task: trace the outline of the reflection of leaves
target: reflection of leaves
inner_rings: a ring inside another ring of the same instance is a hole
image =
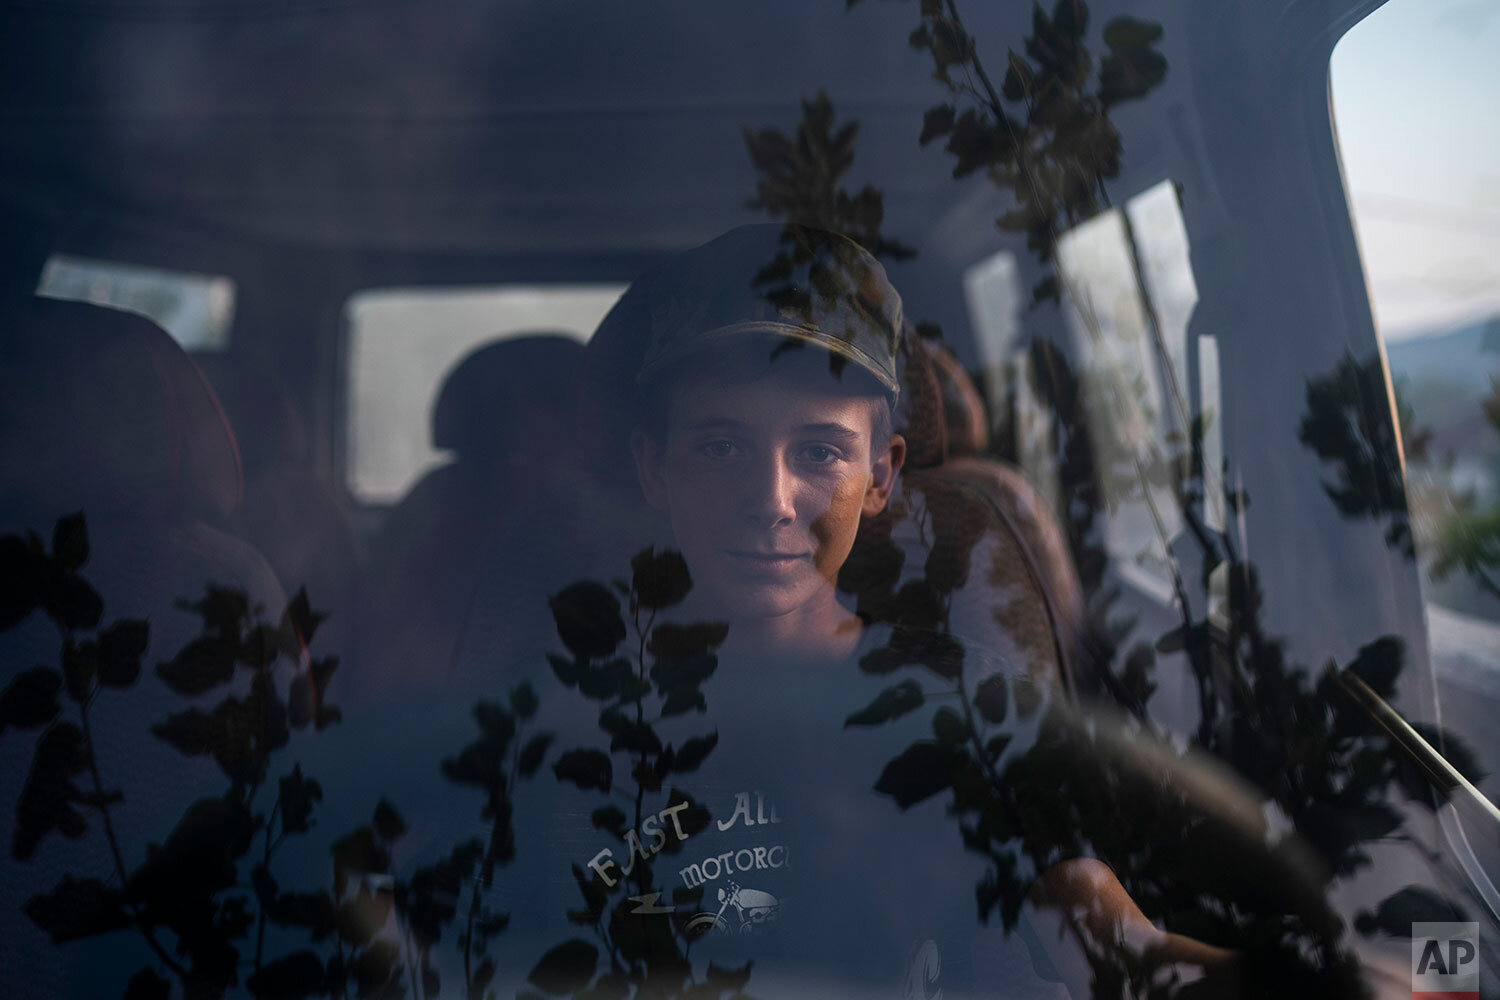
[[[688,773],[696,770],[718,743],[718,733],[712,733],[705,736],[688,738],[677,750],[672,769],[678,773]]]
[[[393,842],[401,838],[408,830],[407,824],[393,805],[387,800],[383,798],[378,802],[373,819],[373,824],[376,832],[385,842]]]
[[[42,667],[20,674],[0,694],[0,728],[48,725],[38,738],[30,772],[18,800],[12,853],[27,861],[50,831],[76,838],[87,832],[84,809],[97,810],[110,843],[115,870],[103,881],[66,874],[52,892],[31,897],[25,911],[58,942],[94,936],[134,924],[166,968],[178,976],[188,993],[221,993],[242,975],[260,991],[286,995],[325,994],[339,978],[313,952],[263,962],[259,942],[253,967],[244,971],[237,942],[259,922],[308,928],[315,942],[333,929],[333,901],[325,894],[279,893],[267,863],[286,834],[304,832],[322,789],[297,768],[284,777],[270,812],[252,812],[271,754],[289,741],[287,709],[271,669],[283,654],[298,662],[305,649],[297,632],[310,634],[318,619],[302,593],[286,608],[280,630],[258,620],[264,611],[238,590],[209,585],[199,600],[175,603],[203,620],[202,633],[157,668],[160,677],[175,694],[198,695],[232,682],[239,666],[249,672],[249,685],[211,707],[173,711],[150,728],[154,735],[187,756],[211,755],[231,781],[226,795],[200,797],[183,810],[163,842],[145,845],[144,861],[132,871],[122,857],[135,851],[118,845],[109,810],[125,796],[104,786],[90,733],[108,703],[103,692],[136,684],[152,632],[145,620],[123,619],[98,629],[104,610],[99,593],[76,572],[88,559],[89,543],[81,514],[59,521],[49,557],[34,534],[0,539],[0,562],[21,574],[0,586],[7,627],[40,606],[61,631],[58,668]],[[144,999],[167,996],[172,986],[152,968],[134,975],[125,995]],[[266,854],[244,883],[238,870],[258,830],[266,835]],[[338,713],[315,698],[306,716],[326,726]],[[75,704],[80,724],[57,721],[63,689]],[[314,661],[305,675],[325,683],[337,660]],[[157,941],[158,928],[172,933],[175,954]],[[86,772],[94,779],[86,791],[73,783]]]
[[[123,995],[123,1000],[169,1000],[171,989],[171,983],[160,976],[152,969],[146,968],[137,972],[128,982]]]
[[[124,687],[134,683],[140,673],[141,659],[146,650],[149,637],[149,627],[145,621],[131,620],[122,620],[99,632],[97,642],[99,653],[98,675],[100,683],[115,687]]]
[[[895,719],[922,706],[925,700],[920,687],[916,681],[908,679],[885,689],[866,707],[848,716],[845,721],[845,726],[871,726]]]
[[[161,846],[147,850],[147,860],[137,872],[132,882],[132,891],[168,910],[174,909],[185,895],[210,893],[236,883],[236,862],[247,850],[254,831],[252,817],[242,803],[206,797],[191,804]]]
[[[67,722],[55,722],[45,730],[38,742],[32,764],[17,805],[16,824],[12,842],[12,856],[19,860],[29,860],[43,836],[55,830],[70,839],[80,838],[86,831],[85,819],[72,804],[81,797],[71,780],[87,769],[90,758],[84,734],[77,726]]]
[[[765,210],[770,216],[847,235],[878,258],[900,259],[913,256],[913,250],[881,234],[884,209],[882,193],[869,184],[853,194],[843,188],[841,181],[853,165],[858,122],[837,123],[834,105],[821,90],[813,99],[801,101],[802,114],[793,137],[774,129],[745,130],[744,137],[749,155],[757,174],[756,192],[748,207]],[[761,277],[784,278],[790,273],[791,259],[783,257],[771,263]]]
[[[1414,552],[1406,504],[1406,493],[1395,428],[1389,413],[1385,369],[1378,355],[1362,363],[1347,355],[1331,375],[1309,381],[1306,393],[1307,408],[1299,428],[1299,438],[1323,460],[1336,466],[1337,478],[1324,484],[1325,491],[1345,518],[1369,517],[1387,523],[1386,542],[1409,556]]]
[[[650,754],[662,751],[662,743],[650,724],[633,719],[616,709],[609,708],[600,713],[599,726],[611,735],[610,752],[616,752],[622,750],[634,754]]]
[[[627,659],[617,658],[596,666],[589,666],[583,670],[578,681],[579,690],[587,697],[597,700],[613,700],[628,701],[638,697],[647,690]]]
[[[93,587],[80,577],[68,574],[55,579],[43,597],[43,605],[49,617],[60,627],[66,629],[89,629],[97,625],[103,614],[102,598]]]
[[[1462,922],[1468,920],[1468,916],[1460,906],[1425,887],[1408,886],[1381,902],[1375,911],[1361,911],[1355,919],[1356,928],[1364,935],[1371,935],[1378,931],[1394,937],[1409,938],[1412,933],[1412,924],[1422,922]]]
[[[596,749],[577,749],[564,752],[552,766],[558,779],[572,782],[582,789],[596,788],[606,792],[610,789],[613,779],[613,765],[608,755]]]
[[[328,616],[313,611],[305,588],[299,588],[296,594],[291,598],[283,611],[279,630],[285,644],[282,648],[285,653],[294,657],[311,643],[317,628]]]
[[[1022,52],[1008,51],[1001,88],[996,92],[976,43],[962,23],[955,3],[923,2],[920,25],[909,37],[910,46],[931,56],[934,78],[946,89],[949,99],[927,110],[918,139],[922,146],[944,137],[956,179],[980,172],[1012,195],[1017,207],[996,220],[1002,229],[1026,233],[1028,245],[1044,264],[1053,258],[1058,233],[1096,214],[1106,200],[1103,183],[1119,175],[1122,141],[1108,114],[1116,104],[1144,96],[1164,80],[1168,62],[1154,47],[1161,39],[1161,26],[1124,16],[1106,24],[1103,38],[1108,51],[1100,66],[1096,88],[1089,86],[1094,60],[1085,43],[1089,8],[1078,0],[1058,0],[1049,15],[1039,4],[1033,7],[1032,30]],[[1056,276],[1046,276],[1033,287],[1033,303],[1058,297]]]
[[[1455,732],[1429,723],[1415,722],[1411,726],[1420,736],[1438,750],[1446,761],[1472,783],[1477,784],[1488,776],[1474,749]],[[1452,790],[1434,782],[1411,761],[1400,758],[1396,776],[1408,796],[1420,801],[1426,801],[1434,794],[1440,804],[1448,801]]]
[[[675,605],[685,599],[692,586],[692,582],[685,559],[676,551],[655,552],[654,548],[649,547],[631,558],[633,578],[632,588],[641,608],[657,610]]]
[[[886,765],[875,785],[875,790],[894,798],[898,806],[904,810],[950,787],[961,756],[951,745],[925,741],[914,743]]]
[[[1362,647],[1347,669],[1356,675],[1378,695],[1383,699],[1391,699],[1395,696],[1396,682],[1405,665],[1404,642],[1396,637],[1386,635]]]
[[[625,834],[626,816],[617,806],[609,805],[595,810],[591,816],[592,825],[597,829],[601,829],[610,832],[620,839],[624,839]]]
[[[568,586],[550,599],[549,603],[559,636],[567,648],[580,658],[598,658],[610,655],[626,636],[626,626],[620,615],[620,604],[610,590],[596,583],[580,582]]]
[[[123,907],[124,896],[118,889],[112,888],[95,879],[79,879],[66,874],[51,892],[31,897],[23,907],[28,916],[51,937],[54,945],[127,927],[129,919]]]
[[[189,697],[202,694],[231,681],[236,660],[236,649],[234,643],[220,636],[205,636],[192,641],[168,661],[158,665],[157,673],[176,694]]]
[[[546,952],[526,978],[549,995],[560,996],[582,989],[593,977],[598,957],[598,950],[589,942],[574,938],[559,945]]]
[[[50,721],[61,712],[61,704],[58,697],[62,684],[62,678],[56,671],[46,667],[37,667],[18,674],[0,693],[0,734],[8,727],[28,729],[40,726]]]
[[[510,693],[510,705],[517,718],[523,720],[531,718],[539,708],[539,700],[534,690],[529,683],[523,682]]]
[[[974,698],[974,705],[988,722],[995,724],[1004,723],[1007,714],[1009,695],[1009,684],[1004,676],[996,675],[985,679],[977,688]]]
[[[530,777],[538,770],[553,739],[553,733],[543,733],[532,737],[523,747],[518,756],[518,771],[524,777]]]
[[[323,961],[312,951],[302,950],[266,964],[247,978],[246,985],[255,995],[291,998],[301,998],[324,994],[326,990]]]
[[[647,644],[647,651],[654,656],[672,661],[676,660],[701,658],[711,650],[724,642],[728,634],[728,625],[723,623],[698,623],[689,625],[662,624],[653,629]],[[657,675],[653,669],[653,679]]]
[[[194,708],[175,713],[162,722],[155,724],[151,727],[152,733],[184,754],[192,756],[210,753],[214,747],[218,726],[213,716],[199,709]]]
[[[47,558],[39,538],[29,532],[26,537],[11,535],[0,537],[0,630],[9,629],[24,620],[38,605],[41,597],[42,577],[47,567]]]
[[[350,876],[362,876],[386,871],[390,865],[390,857],[385,848],[378,842],[374,830],[368,826],[363,826],[335,842],[332,848],[335,874],[335,894],[341,897],[345,894]]]
[[[1161,25],[1123,16],[1110,22],[1104,30],[1103,38],[1110,51],[1102,61],[1100,71],[1100,100],[1106,107],[1145,95],[1165,78],[1167,67],[1166,59],[1151,48],[1162,36]]]
[[[52,551],[54,559],[67,570],[76,571],[82,568],[89,556],[90,549],[84,514],[80,511],[60,518],[55,524],[52,542]]]

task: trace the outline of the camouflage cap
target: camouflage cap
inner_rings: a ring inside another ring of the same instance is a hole
[[[673,258],[653,277],[647,347],[636,381],[644,385],[668,366],[734,339],[755,335],[779,337],[790,343],[816,345],[870,373],[894,399],[899,393],[896,359],[902,321],[902,302],[880,263],[854,241],[835,233],[794,224],[763,224],[740,227],[710,242]]]

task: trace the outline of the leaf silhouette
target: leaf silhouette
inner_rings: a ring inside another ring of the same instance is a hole
[[[654,547],[648,547],[631,558],[633,590],[641,607],[653,610],[660,610],[680,603],[691,590],[692,582],[685,559],[676,551],[655,552]]]
[[[393,805],[383,797],[378,803],[373,816],[373,826],[378,835],[386,842],[393,842],[401,838],[408,830],[407,824]]]
[[[76,702],[82,704],[88,700],[93,690],[93,683],[99,668],[99,650],[97,644],[91,641],[77,642],[70,636],[65,640],[61,653],[64,682],[70,697]]]
[[[612,785],[613,767],[611,760],[604,752],[594,749],[575,749],[563,753],[553,765],[554,772],[559,780],[569,781],[585,790],[592,788],[608,791]]]
[[[199,709],[194,708],[173,714],[163,721],[151,726],[152,734],[186,755],[192,756],[208,754],[213,751],[220,726],[213,716]]]
[[[1008,711],[1009,693],[1009,684],[1003,675],[994,675],[981,682],[974,697],[974,704],[987,721],[994,724],[1004,723]]]
[[[1413,924],[1421,922],[1462,922],[1469,919],[1462,907],[1425,887],[1409,886],[1382,901],[1374,911],[1363,911],[1355,919],[1356,928],[1367,936],[1380,932],[1399,938],[1411,938]]]
[[[38,741],[33,761],[17,804],[16,823],[12,841],[12,856],[18,860],[29,860],[41,839],[55,829],[70,840],[83,836],[87,829],[84,817],[72,805],[81,795],[72,783],[73,777],[85,771],[90,761],[86,740],[81,730],[70,722],[53,722],[43,733]]]
[[[18,624],[31,614],[41,603],[43,577],[47,572],[49,560],[42,550],[41,540],[31,533],[26,536],[12,535],[0,536],[0,630],[6,630]]]
[[[325,993],[325,969],[322,961],[316,953],[304,949],[266,964],[246,978],[246,986],[254,995],[284,998],[304,998]]]
[[[171,983],[157,974],[153,969],[144,968],[131,977],[126,986],[122,1000],[169,1000],[171,989]]]
[[[55,945],[124,928],[130,923],[123,906],[124,894],[94,878],[80,879],[65,875],[49,893],[32,896],[23,908],[33,922],[47,933]]]
[[[647,651],[656,657],[673,658],[699,658],[724,642],[729,632],[729,626],[725,623],[700,623],[688,625],[662,624],[653,629],[647,644]]]
[[[688,738],[677,750],[672,770],[678,773],[689,773],[696,770],[716,746],[719,738],[717,733],[711,733],[705,736]]]
[[[683,687],[671,691],[666,697],[662,705],[661,712],[664,717],[668,717],[683,714],[691,710],[706,711],[706,700],[702,693],[695,688],[689,687]]]
[[[518,719],[525,720],[534,716],[539,707],[539,700],[532,686],[527,682],[523,682],[511,692],[509,700],[511,709]]]
[[[956,769],[962,757],[950,745],[934,742],[923,741],[914,743],[886,765],[875,785],[875,790],[894,798],[899,808],[904,810],[952,786]]]
[[[59,696],[63,678],[54,670],[39,666],[20,673],[0,693],[0,734],[8,727],[28,729],[40,726],[54,719],[62,711]]]
[[[584,670],[578,681],[579,692],[592,699],[629,701],[639,697],[647,691],[642,680],[637,676],[629,661],[623,658],[615,658],[597,666],[590,666]]]
[[[925,702],[925,697],[916,681],[908,679],[885,689],[866,707],[849,715],[844,722],[845,726],[873,726],[895,719],[922,706]]]
[[[528,980],[549,995],[560,996],[580,990],[593,978],[598,958],[598,951],[590,942],[575,938],[562,943],[546,952],[527,976]]]
[[[327,619],[327,615],[313,611],[304,586],[291,598],[283,611],[279,626],[279,633],[283,640],[281,650],[289,656],[295,658],[310,644],[320,624]]]
[[[100,632],[97,638],[99,654],[98,676],[101,684],[116,687],[125,687],[134,683],[140,674],[141,660],[146,651],[149,639],[149,625],[143,620],[120,620]]]
[[[335,868],[335,894],[341,897],[345,894],[350,875],[361,876],[368,874],[384,872],[390,867],[390,857],[383,847],[377,842],[374,830],[368,826],[362,826],[335,842],[331,849]]]
[[[522,747],[517,760],[518,770],[521,776],[530,777],[539,769],[545,757],[546,752],[554,738],[552,733],[542,733],[534,736]]]
[[[581,659],[602,658],[612,654],[626,635],[626,624],[621,616],[619,602],[609,589],[597,583],[585,581],[570,585],[548,600],[559,637],[568,650]]]
[[[188,697],[200,695],[232,680],[236,656],[235,644],[218,636],[203,636],[191,641],[172,659],[157,665],[157,674],[177,694]]]
[[[79,511],[61,518],[55,523],[52,541],[52,556],[65,570],[78,571],[86,563],[90,553],[90,548],[85,518],[83,512]]]
[[[103,601],[95,589],[81,577],[68,573],[54,578],[44,592],[42,604],[47,614],[62,629],[89,629],[97,626],[103,614]]]

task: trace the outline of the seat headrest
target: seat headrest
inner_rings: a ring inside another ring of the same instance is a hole
[[[989,423],[985,404],[974,382],[951,351],[936,341],[923,341],[931,361],[931,367],[937,382],[946,440],[946,457],[981,455],[986,451],[989,441]]]
[[[894,415],[893,428],[905,438],[907,450],[905,464],[910,469],[930,468],[941,463],[946,453],[946,436],[939,383],[925,342],[908,322],[905,328],[898,352],[902,394]]]
[[[144,317],[93,305],[36,298],[7,311],[0,343],[3,418],[0,422],[0,491],[19,504],[57,513],[76,508],[133,514],[227,516],[241,501],[242,475],[236,441],[215,395],[195,363],[165,331]]]
[[[435,448],[452,450],[465,458],[503,456],[526,444],[515,439],[524,431],[552,428],[557,432],[549,438],[566,437],[571,430],[575,397],[583,366],[584,346],[574,338],[564,333],[541,332],[489,343],[471,352],[451,371],[444,382],[433,411],[432,440]]]

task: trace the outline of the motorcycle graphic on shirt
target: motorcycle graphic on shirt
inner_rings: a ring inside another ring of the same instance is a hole
[[[688,921],[687,928],[690,934],[701,935],[716,929],[725,932],[751,933],[761,926],[774,920],[779,913],[780,902],[776,896],[764,891],[742,887],[732,880],[727,886],[719,889],[717,895],[720,905],[717,912],[701,911]],[[733,929],[725,916],[731,912],[737,922]]]

